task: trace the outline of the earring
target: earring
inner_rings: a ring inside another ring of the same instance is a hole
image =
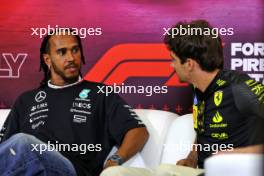
[[[51,65],[48,65],[48,69],[47,74],[49,75],[51,72]]]

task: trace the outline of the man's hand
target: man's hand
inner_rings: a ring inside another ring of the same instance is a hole
[[[123,162],[127,161],[130,158],[135,154],[142,149],[147,140],[149,135],[147,129],[146,131],[146,127],[141,127],[139,128],[135,128],[128,131],[125,136],[123,140],[121,145],[116,153],[118,155],[122,158]],[[104,168],[104,169],[108,167],[114,166],[118,166],[119,165],[118,162],[116,162],[112,160],[108,160],[105,165]]]
[[[188,158],[183,159],[179,160],[176,164],[177,165],[185,166],[195,168],[197,167],[197,160],[192,159]]]
[[[117,153],[123,160],[124,162],[126,161],[142,149],[147,140],[149,135],[147,130],[145,127],[141,127],[139,128],[135,128],[128,131],[125,136],[123,140],[121,145],[118,150]]]
[[[108,160],[105,165],[104,168],[105,169],[112,166],[118,166],[118,163],[111,160]]]

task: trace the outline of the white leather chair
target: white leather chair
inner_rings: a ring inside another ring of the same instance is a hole
[[[179,160],[185,158],[188,154],[190,150],[188,150],[193,143],[195,139],[196,135],[193,126],[193,121],[192,114],[187,114],[183,116],[180,116],[174,113],[170,112],[156,110],[136,109],[135,111],[146,125],[150,135],[149,138],[142,151],[137,154],[125,163],[123,164],[126,166],[139,167],[150,168],[154,168],[162,163],[171,164],[175,164]]]
[[[181,159],[186,158],[189,153],[191,150],[192,145],[194,142],[196,137],[196,133],[193,126],[193,118],[192,114],[186,114],[175,119],[170,126],[166,136],[166,139],[164,143],[164,147],[163,152],[161,158],[161,163],[172,164],[174,164]]]
[[[161,157],[163,150],[164,146],[163,145],[166,139],[167,133],[172,123],[178,116],[177,114],[170,112],[162,111],[158,110],[136,109],[135,111],[145,124],[146,125],[149,132],[149,138],[142,151],[133,157],[125,163],[124,164],[124,165],[136,167],[144,167],[151,168],[159,165],[161,161]]]
[[[205,176],[263,176],[263,161],[264,155],[256,154],[218,154],[220,155],[215,155],[210,157],[205,160]]]
[[[3,125],[6,119],[6,118],[10,111],[10,109],[0,109],[0,130]]]

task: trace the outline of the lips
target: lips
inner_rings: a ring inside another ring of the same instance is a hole
[[[79,68],[75,65],[71,64],[72,65],[67,65],[65,68],[65,70],[68,70],[72,72],[77,70]]]
[[[71,67],[73,68],[69,68],[67,69],[71,72],[73,72],[77,71],[77,68],[76,67]]]

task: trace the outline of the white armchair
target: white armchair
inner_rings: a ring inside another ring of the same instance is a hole
[[[205,176],[224,176],[222,175],[229,176],[263,176],[263,161],[264,155],[258,154],[221,154],[207,158],[205,161]]]
[[[157,110],[137,109],[135,111],[146,125],[150,135],[149,138],[142,151],[137,154],[129,160],[123,164],[129,166],[135,167],[152,168],[157,166],[162,163],[175,164],[179,160],[185,158],[188,154],[190,150],[185,150],[181,146],[192,144],[195,139],[195,132],[193,128],[193,120],[191,114],[187,114],[183,116],[180,116],[175,113]],[[112,153],[117,150],[115,150],[110,153]]]
[[[0,109],[0,129],[1,129],[6,119],[6,118],[10,111],[10,109]]]

